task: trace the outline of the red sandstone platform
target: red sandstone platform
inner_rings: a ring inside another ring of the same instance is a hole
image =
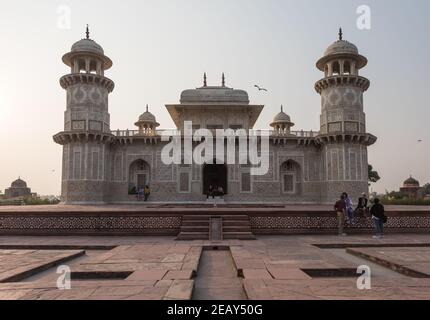
[[[215,206],[206,204],[167,204],[145,203],[137,205],[113,205],[91,206],[66,205],[44,206],[0,207],[0,235],[168,235],[177,236],[180,232],[184,216],[217,217],[248,216],[252,234],[336,234],[338,226],[337,216],[330,205],[233,204]],[[386,227],[387,233],[430,233],[430,207],[420,206],[387,206],[386,210],[389,218]],[[371,233],[373,228],[371,217],[356,218],[356,225],[347,229],[347,233]]]
[[[160,213],[164,212],[184,214],[185,213],[195,214],[197,212],[217,212],[224,213],[227,211],[233,213],[263,212],[272,213],[280,212],[285,213],[293,213],[332,212],[334,208],[330,205],[323,205],[302,204],[293,205],[271,204],[226,204],[215,206],[207,204],[143,204],[123,205],[57,205],[35,206],[6,206],[0,207],[0,214],[21,213],[64,213],[68,212],[79,213],[113,213],[117,212],[124,213],[128,212],[133,213],[147,213],[152,214],[155,212]],[[430,213],[430,206],[385,206],[386,211],[390,213],[395,212],[403,212],[407,213],[416,212]]]

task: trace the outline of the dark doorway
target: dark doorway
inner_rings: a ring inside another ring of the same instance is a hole
[[[203,193],[207,195],[210,185],[214,188],[222,187],[224,191],[224,195],[228,193],[227,172],[227,166],[220,164],[205,164],[203,171]]]

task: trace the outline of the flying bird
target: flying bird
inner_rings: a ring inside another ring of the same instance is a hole
[[[418,139],[418,143],[420,143],[424,141],[420,139],[419,141]]]
[[[259,91],[263,91],[268,92],[268,90],[264,88],[261,88],[261,87],[257,85],[253,86],[259,90]]]

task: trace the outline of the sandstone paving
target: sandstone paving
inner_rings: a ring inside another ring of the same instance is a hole
[[[165,300],[191,300],[194,284],[194,280],[175,280],[169,288],[165,296],[164,297]]]
[[[67,250],[0,250],[0,275],[13,276],[15,272],[38,271],[38,266],[75,254],[82,255],[66,262],[74,273],[88,274],[90,279],[72,280],[72,290],[59,290],[56,286],[57,275],[54,269],[41,274],[37,278],[16,282],[0,283],[0,299],[49,300],[126,300],[177,300],[221,297],[225,299],[290,300],[330,299],[341,300],[372,300],[415,299],[430,300],[430,277],[419,279],[392,271],[383,273],[384,267],[372,277],[372,290],[357,290],[357,276],[310,276],[305,270],[334,270],[356,269],[359,263],[364,264],[371,261],[361,258],[357,261],[347,258],[349,250],[358,250],[385,260],[393,264],[399,264],[423,273],[429,272],[430,256],[428,247],[415,247],[430,243],[430,235],[393,235],[381,240],[373,240],[370,235],[353,236],[344,238],[332,236],[261,236],[255,241],[223,241],[214,243],[209,241],[194,241],[176,242],[170,237],[48,237],[30,237],[26,238],[0,237],[0,244],[7,246],[8,244],[33,245],[47,242],[51,245],[109,245],[114,247],[101,251]],[[328,249],[322,249],[317,246],[323,244],[332,245],[345,253],[341,256]],[[205,246],[224,246],[224,251],[206,251]],[[126,274],[124,278],[96,278],[102,274],[115,276]],[[402,247],[391,247],[399,243]]]
[[[417,277],[426,277],[430,278],[430,246],[428,247],[416,248],[412,247],[406,248],[403,247],[399,248],[394,247],[384,248],[358,248],[348,249],[348,252],[365,257],[377,263],[389,266],[394,269],[401,271],[403,273],[413,276],[415,271]]]
[[[82,250],[72,250],[58,251],[54,250],[50,251],[30,250],[0,250],[0,283],[5,282],[11,282],[24,279],[35,273],[77,257],[82,255],[86,252]]]

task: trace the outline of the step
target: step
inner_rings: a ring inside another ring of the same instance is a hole
[[[209,226],[186,226],[182,225],[181,228],[181,232],[209,232]]]
[[[183,221],[192,220],[198,220],[200,221],[205,220],[205,221],[210,219],[213,216],[207,215],[184,215],[182,218]]]
[[[223,232],[251,232],[251,230],[250,226],[223,226]]]
[[[209,232],[181,232],[176,239],[177,240],[208,240],[209,238]]]
[[[256,240],[256,238],[253,233],[249,232],[224,232],[223,237],[226,240],[236,240],[234,239],[241,240]]]
[[[222,217],[224,220],[249,221],[249,216],[245,215],[229,215],[217,214],[209,215],[205,214],[203,215],[183,215],[182,218],[183,221],[188,220],[208,220],[213,217]]]
[[[222,215],[220,216],[224,219],[222,220],[232,221],[230,220],[237,221],[249,221],[249,216],[245,215]]]
[[[204,221],[198,220],[191,220],[187,221],[183,221],[182,223],[182,226],[204,226],[209,227],[209,220],[202,220]]]
[[[248,221],[240,220],[242,221],[236,221],[230,220],[232,221],[227,220],[223,220],[223,225],[226,226],[251,226],[251,223]]]
[[[203,240],[209,240],[209,237],[207,236],[187,236],[179,235],[176,239],[176,241],[186,241]]]

